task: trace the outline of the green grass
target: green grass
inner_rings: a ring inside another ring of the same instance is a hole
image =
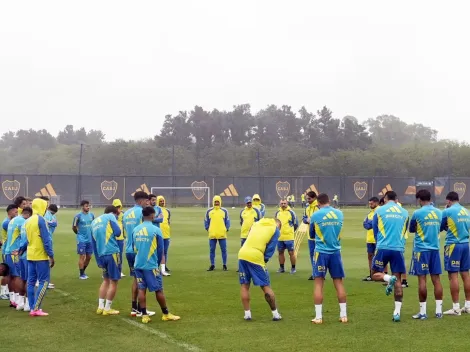
[[[0,301],[0,313],[3,329],[0,339],[0,346],[14,346],[24,351],[37,350],[40,344],[52,351],[75,351],[81,349],[96,351],[138,350],[181,351],[190,350],[213,351],[308,351],[318,349],[325,351],[357,351],[372,350],[437,351],[447,346],[453,351],[467,350],[469,316],[446,317],[442,320],[433,319],[434,301],[431,293],[428,303],[429,321],[413,321],[410,317],[418,311],[416,278],[410,277],[410,288],[405,289],[401,324],[392,323],[393,298],[385,296],[381,283],[365,283],[360,281],[368,273],[365,245],[365,235],[361,223],[368,210],[364,209],[345,209],[345,226],[342,243],[346,275],[345,284],[348,295],[348,325],[338,323],[339,309],[330,279],[325,282],[324,325],[315,326],[310,323],[313,313],[312,293],[313,283],[306,280],[310,274],[307,243],[301,247],[297,275],[277,274],[277,254],[269,264],[271,280],[283,321],[272,323],[269,309],[259,288],[252,287],[252,305],[253,321],[245,323],[239,297],[239,285],[236,271],[239,240],[238,210],[231,210],[232,228],[229,233],[229,272],[221,271],[220,251],[217,255],[217,271],[208,273],[208,240],[202,224],[204,208],[175,208],[172,214],[172,242],[168,263],[173,272],[172,276],[164,279],[164,288],[171,311],[183,318],[178,322],[161,322],[157,302],[149,295],[149,308],[159,313],[143,330],[139,321],[129,317],[131,277],[126,276],[120,283],[113,307],[122,311],[119,317],[96,316],[97,294],[102,275],[93,260],[87,272],[91,279],[84,281],[78,280],[77,260],[75,238],[70,229],[74,210],[60,210],[59,215],[59,226],[53,239],[57,265],[52,270],[52,280],[58,289],[49,290],[44,302],[44,309],[52,315],[46,318],[31,318],[25,313],[8,309],[6,301]],[[443,277],[445,288],[444,309],[451,308],[447,279]],[[409,239],[406,253],[407,265],[410,259],[411,243]],[[95,209],[95,214],[100,214],[102,209]],[[268,215],[272,215],[274,209],[268,209]]]

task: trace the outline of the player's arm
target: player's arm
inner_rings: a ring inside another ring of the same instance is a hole
[[[262,202],[260,205],[261,210],[260,208],[260,211],[262,216],[264,217],[265,215],[265,206]]]
[[[47,227],[45,220],[41,217],[38,217],[38,219],[39,235],[42,241],[45,250],[50,260],[50,267],[53,267],[55,263],[54,260],[54,254],[53,250],[52,239]]]
[[[110,220],[110,225],[113,232],[113,236],[115,237],[119,237],[121,234],[121,230],[119,226],[119,225],[116,220]]]
[[[293,226],[295,232],[297,230],[298,226],[298,221],[296,216],[294,212],[292,210],[290,211],[291,217],[291,226]]]
[[[367,215],[366,218],[364,220],[363,225],[364,229],[369,230],[371,230],[373,226],[372,225],[372,220],[369,219]]]
[[[315,229],[315,225],[313,219],[311,219],[309,227],[309,235],[310,239],[315,239],[315,234],[316,236]]]
[[[230,227],[230,221],[228,211],[225,209],[224,208],[225,213],[224,224],[225,222],[226,231],[229,231]]]
[[[416,233],[417,231],[417,222],[415,214],[415,212],[412,216],[410,221],[409,222],[409,230],[407,230],[411,233]]]
[[[168,225],[170,225],[170,223],[171,213],[169,209],[167,209],[168,215]]]
[[[211,220],[209,215],[211,210],[210,208],[209,210],[207,210],[204,222],[204,225],[207,232],[210,226],[210,222]]]
[[[164,243],[163,238],[161,234],[157,234],[156,239],[157,237],[157,262],[159,268],[164,254]]]
[[[280,232],[278,228],[277,227],[271,239],[268,243],[264,254],[264,260],[266,264],[275,252],[277,243],[280,236]]]
[[[74,217],[73,222],[72,229],[75,234],[78,234],[78,226],[80,218],[80,214],[78,214]]]
[[[242,218],[243,208],[240,212],[240,226],[244,225],[243,224],[243,216]]]
[[[28,242],[25,230],[26,232],[24,224],[21,228],[20,245],[19,249],[18,250],[20,256],[27,250]]]
[[[153,222],[155,224],[159,224],[163,222],[163,216],[162,211],[160,207],[158,207],[158,213],[154,219]]]
[[[448,229],[448,223],[447,216],[447,212],[444,210],[442,214],[442,219],[440,229],[440,231],[447,231]]]
[[[91,239],[93,252],[98,265],[98,267],[102,268],[99,260],[99,255],[98,253],[96,240],[94,235],[92,233]]]
[[[256,208],[254,208],[257,215],[256,219],[255,217],[255,222],[259,221],[261,219],[261,215],[260,211]]]
[[[308,219],[307,210],[308,208],[306,207],[303,214],[302,221],[304,224],[308,224],[309,223]]]

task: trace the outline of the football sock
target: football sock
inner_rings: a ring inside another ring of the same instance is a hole
[[[99,304],[98,309],[104,309],[105,303],[105,299],[103,299],[99,298]]]
[[[426,315],[427,309],[426,304],[427,306],[426,302],[420,302],[420,314],[422,315]]]
[[[395,309],[393,314],[396,315],[400,315],[402,304],[402,302],[395,301]]]
[[[137,303],[137,301],[132,301],[132,309],[134,310],[138,310]]]
[[[387,274],[385,274],[383,278],[384,281],[388,283],[390,280],[391,276]]]
[[[442,309],[443,301],[441,300],[436,300],[436,314],[442,314]]]
[[[81,276],[83,276],[85,273],[84,269],[79,269],[80,275]]]
[[[322,304],[318,305],[315,305],[315,319],[322,319]]]
[[[460,309],[460,305],[458,301],[457,303],[453,303],[453,309],[455,310],[459,310]]]
[[[465,308],[470,308],[470,301],[465,301]]]
[[[280,264],[280,268],[283,269],[284,269],[284,264]]]
[[[246,310],[245,313],[244,318],[245,316],[245,320],[247,318],[251,318],[251,310]]]
[[[348,304],[344,303],[339,303],[340,309],[340,317],[343,318],[341,317],[346,317],[347,315],[347,310],[346,305]]]
[[[165,308],[161,308],[163,314],[165,315],[169,314],[169,312],[166,306]]]
[[[106,300],[105,306],[105,310],[107,310],[107,311],[111,309],[112,301],[110,300]]]
[[[280,315],[277,309],[276,309],[272,311],[273,317],[274,318],[279,318]]]

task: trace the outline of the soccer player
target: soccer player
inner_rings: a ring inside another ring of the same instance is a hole
[[[22,210],[22,214],[14,218],[9,222],[8,229],[8,238],[6,244],[5,257],[5,261],[10,270],[10,277],[9,281],[10,285],[10,307],[14,307],[20,310],[24,310],[24,289],[21,277],[21,269],[20,260],[18,253],[21,242],[21,228],[25,222],[32,214],[32,208],[26,207]]]
[[[47,201],[36,198],[32,204],[33,214],[25,224],[25,228],[27,240],[22,245],[19,251],[20,257],[27,249],[28,271],[28,284],[27,291],[29,303],[31,309],[30,316],[46,316],[49,314],[42,311],[41,306],[47,290],[50,276],[50,270],[55,264],[52,244],[52,240],[48,231],[46,222],[43,217],[47,208]],[[39,282],[39,286],[35,294],[35,286],[37,279]]]
[[[310,220],[314,212],[318,210],[317,194],[313,191],[309,191],[306,195],[306,200],[308,205],[306,205],[302,221],[306,224],[310,224]],[[310,259],[312,267],[312,274],[307,280],[314,280],[313,274],[314,268],[314,262],[315,240],[315,236],[311,237],[309,232],[308,242]]]
[[[18,210],[18,215],[21,215],[22,210],[28,205],[28,202],[26,198],[22,196],[19,196],[14,199],[14,204],[17,206]]]
[[[258,209],[253,207],[252,202],[252,198],[248,196],[249,197],[245,197],[245,204],[246,204],[245,208],[240,211],[241,239],[241,245],[242,247],[247,238],[251,228],[253,224],[261,219],[261,214]]]
[[[170,244],[171,231],[170,230],[170,221],[171,215],[170,211],[166,206],[166,199],[162,196],[157,196],[157,203],[160,209],[161,209],[161,213],[163,217],[160,226],[163,235],[164,251],[164,255],[162,259],[161,268],[161,272],[163,276],[170,276],[170,270],[167,265],[168,261],[168,251]]]
[[[155,211],[156,211],[156,215],[154,219],[154,225],[158,227],[160,227],[160,225],[163,221],[163,216],[162,211],[158,204],[157,203],[157,196],[153,194],[150,194],[149,196],[150,206],[154,207]]]
[[[364,229],[367,231],[366,238],[366,243],[368,259],[369,269],[369,275],[361,281],[372,281],[372,259],[375,253],[376,247],[376,242],[375,238],[372,224],[374,215],[379,205],[379,200],[376,196],[369,199],[369,205],[370,211],[364,220],[363,225]]]
[[[21,308],[21,304],[17,306],[17,310],[22,310],[25,312],[30,312],[31,309],[29,305],[29,301],[27,295],[28,268],[27,251],[24,251],[20,257],[19,262],[20,260],[20,276],[22,283],[22,287],[20,291],[20,295],[25,297],[23,304],[23,308]],[[20,232],[20,249],[27,241],[26,229],[25,224],[22,224]],[[37,281],[35,285],[39,286]]]
[[[116,206],[106,206],[104,214],[96,218],[92,223],[92,239],[95,256],[98,266],[103,270],[103,281],[100,287],[97,314],[106,316],[111,315],[118,315],[119,311],[112,309],[111,306],[117,290],[118,282],[121,277],[121,273],[120,250],[117,239],[121,234],[121,230],[117,222],[118,210]]]
[[[132,234],[135,228],[142,223],[142,213],[143,207],[146,207],[149,201],[149,198],[147,193],[143,191],[139,191],[134,194],[135,205],[124,213],[123,220],[123,225],[126,236],[126,257],[130,271],[130,276],[134,277],[131,292],[132,301],[131,316],[136,317],[141,317],[142,313],[137,303],[138,289],[134,268],[135,258],[135,253]],[[147,311],[147,314],[151,316],[155,314],[154,312]]]
[[[434,288],[434,294],[436,302],[436,307],[435,318],[442,318],[443,288],[440,279],[442,272],[439,250],[439,236],[442,218],[442,212],[431,204],[431,193],[427,190],[422,189],[416,193],[416,197],[421,207],[413,213],[410,221],[409,232],[415,234],[410,274],[418,277],[418,292],[420,304],[420,312],[412,317],[415,319],[427,320],[426,300],[427,302],[427,275],[430,275]]]
[[[395,309],[393,315],[393,322],[399,322],[400,318],[403,296],[403,288],[400,283],[402,274],[406,272],[404,257],[404,252],[406,239],[405,237],[409,220],[407,211],[396,203],[397,196],[394,191],[388,191],[385,195],[385,204],[376,210],[373,220],[373,228],[377,243],[377,250],[373,259],[372,270],[373,271],[372,278],[375,281],[385,281],[387,284],[386,291],[386,295],[390,295],[394,287],[395,305]],[[383,273],[389,262],[392,276]]]
[[[205,229],[208,231],[210,250],[210,261],[211,265],[207,271],[211,271],[215,270],[215,253],[217,242],[218,242],[221,249],[223,265],[223,270],[227,272],[227,239],[227,233],[230,227],[230,221],[228,211],[224,208],[222,208],[222,201],[219,195],[213,197],[213,207],[207,210],[204,222]]]
[[[58,211],[58,208],[56,204],[50,204],[46,213],[44,217],[48,226],[49,232],[51,236],[51,240],[53,237],[53,235],[58,225],[58,223],[56,215]],[[54,289],[55,285],[51,282],[49,282],[48,288],[50,289]]]
[[[276,250],[276,245],[280,235],[281,221],[277,219],[270,219],[264,218],[259,221],[254,223],[249,235],[239,251],[238,256],[238,261],[239,281],[241,285],[241,290],[240,292],[242,304],[245,312],[244,317],[245,320],[251,320],[252,316],[250,306],[250,292],[249,292],[251,281],[256,286],[260,286],[264,293],[266,302],[269,304],[273,317],[273,321],[278,321],[282,319],[276,307],[275,295],[270,286],[270,280],[266,265]]]
[[[265,215],[265,206],[261,201],[261,197],[258,195],[260,194],[254,194],[252,198],[253,207],[258,209],[260,212],[262,217],[266,216]]]
[[[163,255],[163,240],[161,230],[153,224],[156,213],[154,207],[147,207],[142,210],[143,219],[143,223],[135,228],[132,235],[135,252],[135,263],[134,268],[136,277],[138,282],[139,296],[139,303],[142,314],[142,323],[149,323],[151,320],[147,310],[146,297],[146,291],[154,292],[163,314],[162,321],[173,321],[180,320],[180,317],[172,314],[168,310],[165,296],[163,290],[163,283],[158,269]]]
[[[91,224],[94,219],[94,214],[90,212],[90,202],[86,200],[82,200],[80,204],[83,210],[75,216],[73,222],[72,230],[77,236],[77,253],[79,256],[79,260],[78,264],[79,268],[79,279],[84,280],[88,279],[88,277],[85,273],[86,269],[90,262],[93,250],[91,239]]]
[[[453,302],[453,308],[443,313],[446,315],[461,315],[461,313],[470,313],[470,278],[469,273],[470,265],[469,236],[470,218],[469,211],[459,203],[459,195],[455,192],[449,192],[446,197],[448,207],[443,211],[442,218],[441,230],[446,232],[444,252],[444,261],[445,269],[448,273],[450,284],[451,297]],[[463,282],[463,286],[465,295],[465,306],[460,310],[459,295],[459,283],[458,279],[459,273]]]
[[[305,208],[306,206],[306,195],[307,194],[303,193],[302,192],[301,199],[302,208]]]
[[[112,205],[118,210],[117,221],[119,227],[121,231],[121,234],[116,238],[118,246],[120,250],[120,263],[121,277],[125,277],[125,275],[122,271],[123,255],[124,248],[125,236],[123,228],[123,219],[124,213],[122,210],[122,203],[119,199],[115,199],[114,201],[113,199]]]
[[[6,244],[8,236],[8,225],[10,221],[18,215],[18,206],[15,204],[9,204],[6,209],[7,214],[6,218],[2,221],[2,225],[0,229],[1,234],[2,248],[2,261],[5,262],[5,256]],[[1,285],[0,300],[10,300],[8,284],[9,286],[9,275],[4,275],[1,281]]]
[[[323,319],[322,315],[323,293],[324,280],[327,272],[329,272],[336,290],[338,300],[340,308],[340,316],[339,321],[342,323],[347,323],[346,291],[343,284],[344,272],[341,254],[341,249],[340,238],[344,217],[341,211],[331,206],[329,196],[323,193],[318,195],[317,199],[319,210],[313,214],[310,223],[310,230],[311,236],[315,236],[316,244],[314,258],[314,281],[315,279],[314,292],[315,317],[312,321],[313,324],[323,324]]]
[[[277,272],[280,273],[284,273],[285,271],[284,267],[285,263],[285,255],[284,253],[287,248],[288,253],[289,253],[291,265],[291,269],[290,273],[295,275],[296,271],[296,259],[294,249],[294,233],[298,226],[298,222],[297,218],[295,214],[288,205],[287,200],[281,200],[279,210],[275,214],[274,218],[278,219],[282,222],[281,234],[279,239],[278,244],[279,261],[280,267]]]

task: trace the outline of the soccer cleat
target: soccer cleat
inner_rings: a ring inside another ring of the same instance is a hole
[[[142,315],[142,323],[145,324],[149,323],[151,320],[152,319],[148,316],[150,315]]]
[[[408,288],[409,287],[407,281],[406,280],[402,280],[402,285],[401,283],[402,288]]]
[[[470,308],[467,307],[463,307],[460,311],[461,313],[466,314],[470,314]]]
[[[223,271],[228,271],[227,266],[225,265],[223,265]]]
[[[104,310],[105,309],[99,308],[96,310],[96,314],[98,315],[102,315]]]
[[[37,310],[34,310],[30,312],[30,316],[35,317],[39,317],[48,316],[49,314],[45,312],[41,311],[43,310],[41,309]]]
[[[131,312],[131,317],[135,317],[140,316],[138,317],[142,316],[142,313],[136,310],[137,309],[132,309]]]
[[[339,320],[339,322],[343,323],[347,323],[348,321],[347,317],[345,315],[344,317],[340,317]]]
[[[290,274],[295,274],[296,273],[296,269],[295,268],[291,268]]]
[[[52,283],[49,283],[48,285],[48,289],[54,289],[55,287],[56,286]]]
[[[10,304],[9,307],[11,308],[15,308],[16,310],[17,304],[15,302],[11,302],[10,300]]]
[[[281,321],[282,320],[282,316],[280,315],[277,316],[272,318],[274,319],[271,320],[276,321]]]
[[[435,318],[440,319],[444,318],[443,317],[443,314],[441,313],[436,313],[435,316]]]
[[[372,276],[368,276],[364,278],[361,280],[365,282],[369,282],[373,281],[371,277]]]
[[[206,270],[208,271],[214,271],[215,270],[215,266],[213,265],[212,264],[209,268],[209,269]]]
[[[322,318],[314,318],[316,319],[312,319],[311,322],[314,324],[318,325],[323,323],[323,322]]]
[[[392,321],[395,322],[400,322],[400,314],[394,314],[393,317]]]
[[[102,315],[105,316],[115,315],[119,315],[120,312],[118,310],[110,309],[108,310],[103,310],[103,311]]]
[[[23,311],[24,309],[24,304],[18,304],[16,308],[17,311]]]
[[[314,278],[312,274],[308,279],[310,281],[314,280]]]
[[[181,319],[179,316],[174,315],[170,313],[166,314],[165,313],[162,317],[162,321],[177,321]]]
[[[426,314],[423,314],[420,313],[413,315],[412,318],[418,320],[426,320],[428,318]]]
[[[79,278],[81,280],[87,280],[88,278],[88,276],[84,275],[80,275]]]
[[[394,276],[391,276],[389,283],[387,284],[385,292],[388,297],[393,291],[394,286],[397,280],[398,279]]]
[[[9,295],[3,294],[4,295],[0,295],[0,300],[9,300]]]
[[[165,270],[166,268],[166,272],[171,273],[171,270],[166,266]]]
[[[285,269],[283,268],[279,268],[277,271],[277,273],[285,273]]]
[[[250,316],[245,316],[244,319],[246,321],[251,321],[252,319],[252,317]]]
[[[444,312],[443,314],[446,315],[460,316],[461,315],[461,311],[460,309],[456,310],[455,309],[451,309],[449,310]]]
[[[125,277],[126,275],[123,273],[121,273],[121,277]]]
[[[165,271],[163,271],[161,272],[162,276],[171,276],[171,274]]]

